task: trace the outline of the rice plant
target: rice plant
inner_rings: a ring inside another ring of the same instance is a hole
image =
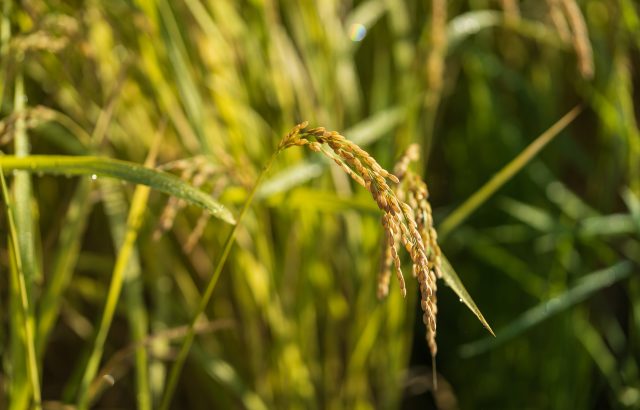
[[[0,10],[0,180],[2,191],[0,274],[0,409],[115,408],[305,408],[637,408],[640,404],[640,281],[640,134],[637,117],[640,8],[632,0],[463,0],[246,1],[216,0],[74,2],[5,0]]]

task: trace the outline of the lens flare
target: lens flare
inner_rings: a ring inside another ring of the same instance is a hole
[[[362,41],[365,37],[367,33],[367,31],[366,27],[362,24],[358,23],[355,23],[350,26],[349,33],[349,38],[354,42],[358,42]]]

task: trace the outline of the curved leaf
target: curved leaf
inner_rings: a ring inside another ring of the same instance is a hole
[[[114,178],[148,186],[154,189],[185,200],[206,210],[216,217],[230,224],[235,224],[235,220],[230,212],[221,204],[202,191],[195,188],[176,177],[170,174],[145,167],[134,163],[102,157],[88,156],[31,156],[18,158],[14,156],[0,156],[0,166],[5,170],[24,170],[34,173],[47,173],[61,175],[94,175]]]
[[[567,46],[552,29],[548,28],[545,24],[534,20],[521,18],[514,23],[509,23],[505,18],[504,13],[492,10],[477,10],[464,13],[455,17],[448,23],[447,30],[447,39],[449,46],[449,50],[452,50],[466,39],[485,29],[497,27],[502,27],[510,29],[523,36],[550,46],[560,48],[566,48]]]

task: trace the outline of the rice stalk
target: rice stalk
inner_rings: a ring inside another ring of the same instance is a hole
[[[55,15],[45,20],[39,28],[31,32],[20,35],[14,36],[9,44],[9,52],[15,55],[24,55],[30,52],[41,51],[56,53],[60,51],[68,45],[72,38],[78,31],[78,25],[76,20],[66,15]]]
[[[94,344],[80,382],[77,400],[78,409],[87,409],[90,403],[89,391],[90,385],[96,375],[103,352],[107,334],[112,322],[125,277],[130,261],[142,222],[148,199],[150,187],[140,185],[135,189],[127,221],[127,229],[117,256],[102,315],[96,332]],[[147,165],[152,164],[155,160],[157,144],[148,155]]]
[[[224,243],[222,252],[217,262],[215,269],[199,302],[198,307],[189,325],[189,329],[187,333],[174,363],[170,371],[168,380],[159,407],[162,410],[168,410],[172,400],[178,381],[181,372],[195,337],[195,330],[198,319],[204,312],[210,300],[234,241],[237,228],[250,206],[259,186],[270,168],[276,157],[286,147],[280,144],[277,150],[272,155],[258,177],[247,197],[241,210]]]
[[[44,287],[39,308],[39,317],[37,331],[37,351],[40,356],[44,356],[44,351],[50,333],[59,315],[62,300],[61,296],[70,283],[80,250],[81,237],[85,230],[87,219],[93,207],[93,201],[89,199],[92,191],[92,177],[80,179],[68,208],[60,235],[60,239],[51,274],[47,280],[48,286]],[[56,111],[40,106],[34,108],[47,120],[58,119],[59,123],[66,123],[70,130],[74,130],[73,134],[80,140],[86,149],[101,147],[112,118],[119,97],[124,77],[124,70],[122,70],[116,85],[106,103],[105,108],[101,110],[92,134],[88,135],[82,127],[70,118]]]
[[[21,311],[14,320],[22,323],[23,327],[21,336],[24,347],[27,373],[30,385],[18,386],[12,393],[17,390],[29,394],[26,389],[30,388],[33,399],[31,406],[36,410],[41,409],[41,402],[40,379],[35,344],[35,321],[33,313],[31,313],[33,309],[30,305],[23,265],[23,256],[20,252],[19,242],[19,237],[13,214],[13,208],[8,191],[2,168],[0,166],[0,182],[3,196],[5,201],[10,237],[9,248],[12,266],[10,267],[11,283],[12,288],[18,287],[18,295]],[[12,351],[13,357],[20,357],[20,352],[14,344]],[[14,366],[20,366],[19,364],[14,362]],[[13,401],[18,397],[12,397]],[[20,398],[25,397],[21,395]]]
[[[124,274],[124,294],[126,306],[126,312],[133,343],[138,343],[147,336],[149,321],[144,300],[142,272],[139,251],[134,248]],[[110,222],[110,228],[114,249],[120,249],[124,243],[127,231],[127,202],[121,184],[112,180],[104,179],[99,181],[103,205]],[[148,410],[152,409],[151,396],[149,385],[148,357],[146,349],[140,347],[135,349],[135,381],[137,406],[138,410]],[[96,401],[96,395],[89,386],[89,402]]]
[[[401,243],[407,251],[412,261],[412,274],[419,281],[424,323],[427,328],[427,339],[432,357],[434,359],[438,348],[435,341],[437,308],[435,295],[436,289],[436,278],[441,276],[440,270],[439,249],[430,217],[430,210],[427,200],[426,185],[420,185],[414,178],[408,189],[416,205],[415,209],[401,200],[394,190],[387,184],[387,179],[396,184],[400,183],[399,178],[381,167],[374,158],[356,144],[334,131],[330,132],[323,128],[307,128],[306,122],[295,127],[292,132],[283,139],[280,145],[281,149],[293,146],[307,146],[313,151],[322,153],[333,161],[354,180],[368,190],[383,213],[382,221],[390,254],[402,295],[406,298],[406,287],[397,250],[396,242]],[[406,156],[415,155],[416,146],[412,146]],[[387,282],[388,274],[383,274],[382,281]],[[384,283],[378,286],[385,293]],[[422,213],[416,218],[415,211]],[[401,164],[408,162],[401,159]],[[421,220],[420,225],[415,219]],[[332,149],[327,150],[325,145]]]
[[[548,12],[551,22],[563,43],[567,43],[567,44],[571,42],[571,33],[565,16],[561,4],[562,0],[546,0],[547,4]]]
[[[592,78],[594,74],[594,70],[593,53],[584,17],[580,9],[575,0],[561,0],[561,4],[568,22],[571,29],[573,46],[578,60],[578,68],[583,78],[588,80]]]
[[[430,45],[426,63],[426,68],[427,84],[424,105],[425,126],[426,134],[424,141],[424,160],[428,160],[429,154],[433,144],[433,139],[435,131],[435,124],[438,110],[442,97],[444,78],[445,59],[447,55],[447,4],[446,0],[432,0],[431,7]]]
[[[15,239],[16,254],[20,254],[20,259],[26,302],[33,302],[33,284],[36,280],[41,278],[40,269],[37,259],[34,242],[36,230],[36,224],[33,209],[31,176],[26,172],[15,172],[14,177],[13,189],[15,205],[13,215],[16,232],[20,233]],[[12,390],[15,395],[12,399],[12,404],[18,408],[24,400],[28,400],[28,395],[32,394],[37,406],[40,406],[40,396],[36,357],[35,355],[26,375],[31,378],[31,387],[22,380],[20,365],[16,365],[16,372],[12,380]],[[30,152],[30,142],[26,130],[24,120],[18,119],[15,124],[14,135],[14,148],[16,157],[21,158],[28,156]],[[19,117],[26,107],[26,97],[23,74],[18,71],[14,86],[14,110]],[[25,312],[24,320],[35,326],[34,309],[34,303],[19,302],[29,308]],[[25,353],[19,350],[21,345],[19,340],[27,335],[16,334],[12,341],[16,350],[12,352],[18,356]],[[28,349],[26,353],[28,358],[31,354],[30,350],[35,341],[26,339]],[[30,387],[33,389],[38,385],[38,391],[27,392]],[[34,330],[29,334],[34,337]]]
[[[400,241],[408,252],[413,262],[413,273],[420,284],[425,323],[429,330],[429,345],[433,358],[436,353],[435,334],[436,326],[435,315],[437,310],[435,304],[435,278],[438,267],[430,264],[422,237],[410,206],[400,201],[387,183],[387,179],[395,183],[399,183],[398,178],[381,167],[374,158],[356,144],[336,132],[329,132],[323,128],[307,128],[308,123],[304,122],[296,126],[282,139],[251,190],[237,219],[241,220],[247,211],[264,176],[279,153],[292,146],[308,146],[312,151],[320,152],[337,163],[350,177],[369,191],[380,209],[384,211],[383,224],[387,237],[392,245],[396,274],[402,294],[406,297],[406,288],[395,244],[391,239],[398,235]],[[160,409],[168,409],[181,371],[195,336],[194,328],[199,317],[206,309],[234,240],[238,223],[235,224],[225,241],[222,253],[218,260],[215,270],[202,296],[196,313],[193,317],[187,334],[170,373],[168,382],[160,405]],[[331,151],[327,150],[324,145],[330,147]]]
[[[515,26],[519,21],[521,17],[519,8],[517,0],[501,0],[501,5],[504,12],[505,16],[506,23]]]

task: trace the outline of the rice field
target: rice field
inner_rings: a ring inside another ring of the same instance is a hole
[[[112,1],[2,0],[0,8],[0,362],[0,409],[398,409],[430,408],[445,409],[631,409],[640,407],[640,104],[640,6],[634,0],[346,0],[301,1],[281,0],[116,0]]]

